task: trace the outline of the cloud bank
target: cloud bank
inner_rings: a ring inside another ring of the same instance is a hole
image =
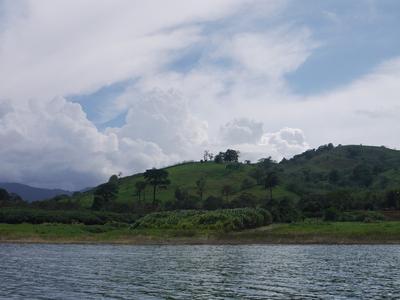
[[[397,133],[400,129],[398,120],[400,89],[400,56],[389,58],[362,75],[339,87],[308,95],[293,92],[288,75],[295,73],[322,50],[325,42],[314,35],[315,28],[304,23],[297,24],[283,17],[291,8],[291,1],[170,1],[166,4],[158,1],[88,1],[44,1],[1,1],[0,30],[0,169],[0,181],[16,181],[43,187],[60,187],[74,190],[98,184],[119,171],[127,175],[152,167],[160,167],[184,160],[199,159],[206,148],[216,152],[231,148],[241,150],[242,159],[254,160],[270,156],[278,160],[328,142],[383,145],[398,147],[400,143]],[[122,92],[105,102],[88,104],[95,92],[121,82],[126,82]],[[104,123],[120,117],[122,125],[99,129],[88,116],[88,106],[101,112]],[[73,101],[75,95],[86,95],[82,102]]]

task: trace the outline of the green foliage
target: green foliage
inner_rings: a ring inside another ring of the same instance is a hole
[[[267,199],[265,207],[271,212],[274,222],[286,222],[286,223],[298,221],[302,217],[301,212],[296,205],[296,203],[293,199],[286,197],[281,198],[283,199]]]
[[[228,149],[224,152],[219,152],[214,158],[214,162],[218,163],[229,162],[238,162],[239,156],[239,151],[230,149]]]
[[[187,162],[166,168],[171,187],[167,189],[161,187],[157,187],[157,203],[150,203],[144,199],[144,195],[151,192],[153,185],[149,184],[141,191],[140,200],[137,196],[136,182],[146,182],[143,173],[117,179],[118,191],[115,198],[104,210],[125,211],[129,210],[143,214],[163,209],[200,208],[213,209],[242,206],[246,203],[253,205],[251,201],[241,199],[243,191],[253,195],[257,204],[271,210],[276,220],[292,220],[294,217],[283,217],[287,205],[282,199],[290,198],[290,211],[297,210],[297,214],[309,217],[323,217],[325,210],[332,206],[340,212],[356,210],[400,209],[400,201],[396,196],[400,186],[400,152],[381,147],[355,146],[335,146],[328,144],[296,156],[288,160],[282,160],[279,164],[268,158],[262,159],[256,164],[227,163],[223,159],[221,164],[210,161],[201,163]],[[56,202],[45,204],[54,209],[65,205],[66,209],[74,209],[74,205],[86,208],[91,207],[95,194],[95,190],[74,195],[71,199],[62,199]],[[279,179],[278,184],[272,188],[274,204],[271,208],[267,206],[266,193],[264,186],[270,191],[269,184],[265,185],[265,177],[273,171]],[[206,178],[206,184],[200,195],[199,182],[201,178]],[[182,197],[176,197],[177,188],[181,191]],[[222,152],[221,158],[225,156],[226,152]]]
[[[256,207],[259,203],[259,202],[256,196],[250,193],[247,192],[243,192],[245,193],[241,193],[238,197],[236,197],[229,203],[229,207],[234,208],[254,207]]]
[[[201,230],[201,229],[208,230],[231,231],[253,228],[269,224],[273,221],[270,214],[267,210],[263,209],[242,208],[240,209],[226,209],[210,211],[192,210],[181,211],[161,212],[149,214],[140,219],[134,224],[133,228],[142,229],[183,229],[188,230],[192,229]]]
[[[193,209],[198,208],[198,200],[199,199],[194,196],[189,194],[189,193],[186,189],[177,187],[175,190],[175,199],[166,202],[165,206],[166,210],[188,209]]]
[[[0,223],[8,223],[12,224],[27,223],[37,224],[46,223],[62,223],[66,224],[81,223],[89,225],[98,224],[104,224],[108,222],[115,222],[132,223],[137,219],[137,215],[131,214],[120,214],[108,212],[97,212],[86,210],[72,211],[50,210],[23,208],[2,208],[0,211]]]
[[[199,196],[201,201],[203,200],[203,196],[206,186],[206,179],[203,177],[202,177],[196,181],[197,193]]]
[[[206,198],[203,204],[203,208],[207,210],[214,210],[219,209],[224,207],[224,202],[222,198],[213,196],[212,195]]]
[[[113,175],[108,182],[101,185],[97,187],[94,193],[94,199],[92,207],[92,209],[97,210],[102,210],[109,209],[112,204],[112,202],[116,199],[118,191],[118,177],[116,180],[113,176],[117,175]]]
[[[327,221],[337,221],[339,218],[339,211],[335,208],[333,207],[329,207],[331,208],[326,209],[324,213],[324,220]]]
[[[384,220],[384,215],[378,212],[374,211],[353,211],[349,212],[342,212],[338,218],[340,221],[355,222],[365,222],[380,221]]]
[[[256,185],[256,182],[251,178],[247,177],[244,179],[243,180],[241,184],[241,190],[245,190],[251,188]]]
[[[158,186],[166,186],[170,184],[170,180],[168,178],[168,173],[169,172],[164,169],[158,169],[152,168],[154,169],[149,169],[144,173],[144,177],[145,179],[149,184],[153,186],[153,204],[155,204],[156,200],[156,191]]]
[[[5,189],[0,188],[0,207],[15,206],[20,206],[25,204],[23,200],[17,195],[12,193],[8,193]]]

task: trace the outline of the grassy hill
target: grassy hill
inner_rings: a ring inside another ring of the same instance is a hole
[[[248,174],[255,168],[255,164],[241,164],[239,169],[231,169],[227,168],[227,164],[220,164],[212,162],[192,162],[177,165],[165,168],[168,172],[171,183],[166,189],[160,189],[157,193],[157,199],[162,203],[174,197],[175,189],[178,187],[186,190],[191,194],[196,195],[196,181],[203,177],[206,179],[206,189],[204,195],[204,199],[211,195],[216,196],[221,196],[221,192],[224,185],[230,185],[232,188],[232,192],[229,198],[233,198],[243,192],[247,192],[259,197],[266,197],[266,191],[262,186],[256,185],[254,180],[253,186],[245,189],[242,188],[242,181],[247,178],[251,181]],[[123,203],[127,203],[134,202],[138,200],[135,189],[135,183],[138,181],[144,181],[143,174],[136,174],[136,175],[120,178],[118,182],[119,187],[116,202]],[[94,190],[90,190],[75,197],[76,201],[80,202],[85,207],[90,207],[92,203]],[[274,191],[274,195],[281,197],[287,196],[296,197],[294,193],[288,191],[282,186],[277,186]],[[145,191],[146,201],[151,201],[152,197],[152,186],[147,186]]]
[[[288,197],[297,201],[306,194],[321,194],[344,189],[350,190],[355,193],[376,191],[381,192],[392,189],[400,189],[400,151],[383,147],[355,145],[341,146],[324,145],[316,149],[307,151],[288,160],[284,160],[273,166],[279,176],[279,185],[273,189],[274,198],[280,199]],[[204,199],[211,196],[221,197],[224,185],[231,185],[232,191],[228,198],[233,199],[246,192],[259,199],[266,199],[269,195],[262,185],[257,185],[255,179],[250,176],[259,166],[255,164],[241,164],[233,166],[228,163],[202,162],[181,163],[167,168],[171,184],[165,189],[158,189],[157,198],[161,204],[174,198],[175,191],[178,187],[185,190],[191,195],[197,195],[196,181],[203,176],[206,180]],[[122,204],[131,204],[138,201],[134,185],[138,181],[144,181],[143,174],[137,174],[118,179],[118,192],[115,202]],[[75,195],[72,199],[82,207],[91,207],[95,188],[84,193]],[[146,201],[151,202],[152,198],[152,187],[148,185],[145,191]],[[247,186],[243,187],[243,181],[247,181]]]

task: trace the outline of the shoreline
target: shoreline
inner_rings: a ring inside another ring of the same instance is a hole
[[[400,240],[388,240],[342,239],[335,239],[327,237],[304,239],[295,239],[291,240],[287,239],[268,239],[263,240],[255,239],[243,239],[239,240],[233,239],[210,239],[194,238],[188,239],[184,238],[168,239],[155,239],[151,238],[144,238],[137,239],[133,238],[127,239],[105,240],[69,239],[53,239],[31,238],[9,239],[0,239],[0,244],[38,244],[61,245],[126,245],[143,246],[152,245],[156,246],[179,245],[197,246],[206,245],[272,245],[270,246],[277,245],[400,245]]]
[[[42,241],[20,240],[10,240],[6,241],[0,241],[0,245],[11,244],[25,245],[23,244],[33,245],[96,245],[133,246],[242,246],[276,246],[281,245],[292,246],[323,245],[333,246],[335,245],[340,246],[363,245],[400,245],[400,241],[389,241],[385,242],[381,241],[365,242],[355,242],[357,241],[349,242],[300,242],[258,242],[218,242],[220,241],[212,242],[183,242],[148,242],[144,243],[140,242],[139,243],[128,241],[130,242],[123,242],[117,241],[111,242],[107,241],[103,242],[95,241],[97,242],[77,241]]]
[[[230,232],[172,229],[132,229],[128,226],[122,227],[112,227],[104,225],[65,224],[50,223],[42,224],[0,224],[0,244],[52,244],[113,245],[375,245],[379,244],[392,245],[400,245],[400,221],[384,221],[374,223],[352,222],[327,222],[311,224],[310,223],[276,224],[240,231]]]

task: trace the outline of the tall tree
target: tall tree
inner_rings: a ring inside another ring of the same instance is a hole
[[[269,189],[270,195],[270,199],[271,201],[273,197],[272,192],[273,188],[277,186],[279,184],[279,180],[277,175],[276,173],[272,171],[273,172],[268,172],[264,178],[263,179],[264,187],[265,189]]]
[[[170,180],[168,179],[168,175],[169,175],[167,171],[163,169],[158,169],[152,168],[154,169],[149,169],[144,173],[144,177],[149,184],[153,186],[153,204],[155,204],[156,200],[156,191],[158,186],[165,186],[170,184]]]
[[[196,181],[197,193],[200,197],[201,202],[203,200],[203,196],[206,184],[206,179],[203,177],[202,177]]]
[[[231,194],[233,189],[232,190],[232,186],[231,186],[227,184],[223,186],[221,192],[222,192],[222,196],[223,194],[226,198],[226,201],[230,200],[228,198],[230,194]]]
[[[136,191],[139,201],[141,200],[141,195],[143,191],[143,199],[145,202],[145,189],[147,185],[148,184],[144,181],[137,181],[135,184]]]
[[[98,210],[105,209],[109,207],[116,198],[118,193],[118,178],[116,175],[112,175],[114,176],[111,176],[108,182],[101,185],[97,187],[94,193],[94,198],[92,206],[93,209]]]

